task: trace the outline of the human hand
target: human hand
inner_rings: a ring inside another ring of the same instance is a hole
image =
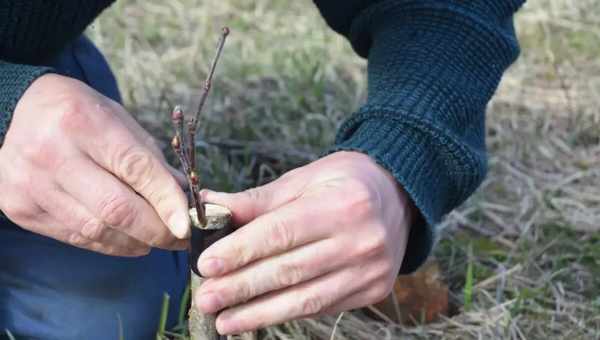
[[[152,246],[168,249],[184,249],[189,231],[189,217],[187,211],[187,199],[175,177],[182,177],[175,169],[169,167],[152,137],[117,103],[101,95],[80,81],[49,73],[35,80],[19,101],[0,152],[0,210],[15,223],[29,230],[76,246],[111,255],[136,256],[147,254]]]
[[[220,312],[215,323],[220,334],[239,333],[295,319],[339,312],[365,306],[383,300],[391,290],[402,262],[414,209],[407,195],[389,173],[364,154],[353,152],[338,152],[298,169],[291,171],[272,183],[240,193],[229,194],[206,191],[202,193],[205,201],[225,206],[233,210],[234,224],[243,226],[227,237],[218,241],[202,253],[198,262],[200,272],[207,278],[194,297],[197,305],[206,313]]]

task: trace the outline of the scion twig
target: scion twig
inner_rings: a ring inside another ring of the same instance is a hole
[[[172,140],[171,145],[179,160],[186,175],[186,179],[191,193],[191,204],[198,212],[199,221],[203,224],[205,220],[204,216],[204,212],[199,195],[199,191],[198,178],[193,169],[193,166],[188,158],[189,153],[186,150],[185,143],[187,140],[189,145],[189,138],[183,138],[183,113],[180,107],[176,107],[173,112],[172,116],[172,120],[175,127],[175,135]]]
[[[210,68],[202,90],[200,100],[196,114],[192,121],[193,125],[193,130],[196,131],[198,122],[206,100],[212,84],[212,80],[226,40],[230,32],[229,27],[223,27],[221,35],[217,45],[217,49]]]
[[[187,130],[184,128],[185,116],[181,107],[177,106],[174,109],[171,117],[175,132],[172,142],[172,147],[179,159],[187,180],[191,198],[191,206],[196,209],[198,218],[201,225],[205,225],[206,218],[204,209],[200,194],[200,189],[201,185],[196,168],[196,161],[195,140],[199,121],[201,113],[211,88],[212,80],[225,43],[226,39],[230,32],[228,28],[224,27],[218,43],[216,52],[211,64],[209,71],[202,90],[199,105],[195,115],[187,123]]]

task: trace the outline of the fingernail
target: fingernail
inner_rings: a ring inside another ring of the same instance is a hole
[[[236,322],[233,316],[227,310],[221,313],[220,313],[216,321],[216,325],[215,325],[219,333],[223,335],[227,335],[235,332],[235,322]]]
[[[223,260],[216,258],[211,258],[199,261],[198,269],[203,276],[211,277],[218,275],[223,271],[224,265]]]
[[[206,293],[199,296],[196,302],[201,310],[205,313],[214,313],[220,310],[223,306],[222,301],[218,295],[214,293]]]
[[[169,222],[169,226],[171,231],[177,238],[182,239],[189,237],[190,232],[189,221],[189,217],[187,212],[180,212],[182,211],[174,213],[170,218],[168,222]]]

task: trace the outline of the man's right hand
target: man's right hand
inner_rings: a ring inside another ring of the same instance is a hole
[[[101,95],[80,81],[49,73],[35,80],[19,101],[0,152],[0,210],[15,223],[29,230],[76,246],[111,255],[136,256],[147,254],[151,247],[170,249],[184,249],[189,232],[189,221],[186,196],[178,183],[182,175],[169,166],[151,136],[117,103]]]

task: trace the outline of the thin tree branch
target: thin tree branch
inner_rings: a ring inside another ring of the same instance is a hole
[[[178,157],[186,176],[187,181],[191,194],[191,206],[196,209],[198,219],[203,226],[206,222],[206,218],[203,204],[200,194],[200,180],[196,171],[196,160],[195,139],[198,126],[198,122],[203,108],[211,88],[211,83],[227,37],[229,34],[229,28],[224,27],[217,45],[217,49],[209,70],[202,92],[198,109],[194,117],[187,122],[187,130],[184,129],[185,118],[181,106],[176,106],[171,114],[171,118],[175,131],[175,135],[172,141],[172,147]]]
[[[230,32],[228,27],[222,28],[222,33],[218,42],[216,52],[202,90],[199,105],[195,116],[192,120],[193,129],[194,133],[197,130],[198,122],[212,84],[212,80],[226,40]]]

